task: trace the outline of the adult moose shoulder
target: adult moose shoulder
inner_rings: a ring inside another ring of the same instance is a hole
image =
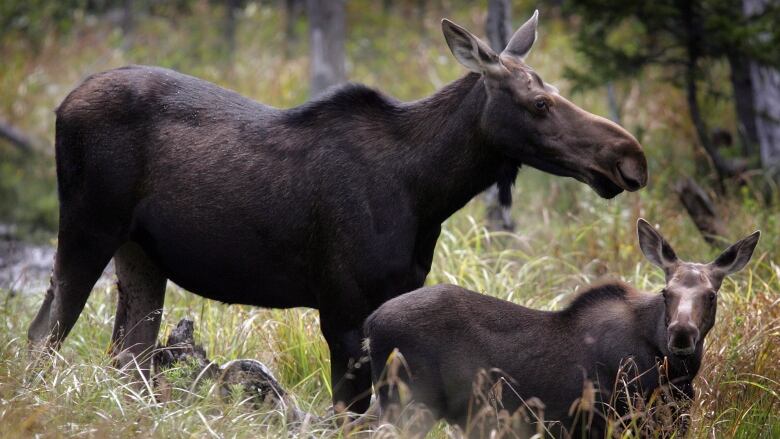
[[[522,61],[536,38],[537,14],[520,28],[500,56],[466,30],[446,20],[441,26],[454,56],[472,72],[427,98],[404,104],[362,85],[347,85],[322,98],[288,110],[268,107],[202,80],[157,67],[131,66],[93,75],[72,91],[57,110],[56,153],[60,207],[59,241],[51,288],[29,330],[30,341],[58,347],[75,323],[100,272],[114,256],[118,280],[119,300],[113,336],[113,351],[139,356],[155,344],[167,278],[198,295],[220,301],[270,307],[312,307],[320,309],[322,331],[331,351],[334,400],[350,404],[352,410],[363,411],[368,405],[371,382],[368,367],[359,368],[363,319],[386,300],[424,285],[442,222],[499,177],[525,163],[542,170],[585,182],[604,198],[643,188],[647,179],[646,160],[638,141],[618,125],[582,110],[563,98]]]

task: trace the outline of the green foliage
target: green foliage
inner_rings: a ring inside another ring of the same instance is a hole
[[[566,73],[583,86],[600,85],[610,80],[635,77],[648,65],[661,65],[671,69],[669,77],[673,80],[690,62],[697,63],[701,60],[717,60],[725,57],[739,55],[772,66],[780,66],[780,29],[776,25],[780,19],[780,5],[771,2],[761,14],[748,17],[742,14],[742,0],[702,0],[683,2],[668,0],[649,2],[629,2],[618,0],[580,0],[565,3],[567,13],[577,17],[579,23],[575,47],[589,61],[586,69],[569,68]]]
[[[678,106],[685,106],[696,133],[694,144],[701,145],[709,158],[702,157],[698,162],[707,164],[711,161],[719,183],[734,173],[731,158],[744,156],[748,165],[757,166],[759,161],[751,136],[744,128],[755,115],[739,108],[739,122],[733,121],[734,107],[739,93],[753,93],[736,80],[746,62],[754,61],[769,66],[780,67],[780,29],[775,25],[780,19],[780,4],[768,1],[762,13],[748,16],[743,13],[743,0],[714,0],[634,2],[615,0],[580,0],[565,3],[570,20],[578,23],[574,45],[581,57],[576,66],[568,65],[564,75],[574,82],[574,92],[597,88],[614,81],[633,82],[651,77],[676,86],[686,93],[686,100]],[[732,132],[739,134],[732,148],[723,150],[711,140],[710,123],[720,127],[733,127]],[[703,174],[701,165],[694,173]]]
[[[58,1],[36,0],[7,0],[0,3],[0,47],[10,37],[23,39],[31,43],[35,48],[40,43],[42,38],[50,31],[65,32],[70,30],[74,23],[74,12],[86,4],[86,0],[68,0]]]
[[[20,229],[16,232],[22,236],[33,237],[35,231],[44,231],[43,236],[49,235],[45,231],[56,230],[56,224],[58,203],[56,195],[56,185],[48,160],[38,157],[30,158],[0,144],[0,153],[3,157],[0,161],[0,206],[5,207],[0,210],[0,223],[16,224]]]

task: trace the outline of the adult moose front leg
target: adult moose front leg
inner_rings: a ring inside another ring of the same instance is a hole
[[[370,366],[368,358],[362,347],[363,334],[362,325],[364,318],[368,313],[354,313],[348,308],[342,308],[342,311],[321,309],[321,329],[329,347],[331,362],[331,383],[333,391],[334,408],[337,412],[346,410],[357,413],[363,413],[369,408],[371,393],[371,383]]]
[[[322,330],[329,347],[331,360],[331,378],[334,406],[337,412],[346,410],[357,413],[363,413],[369,408],[371,393],[371,383],[370,366],[366,353],[362,351],[362,328],[360,324],[349,327],[327,323],[323,319],[322,324]]]

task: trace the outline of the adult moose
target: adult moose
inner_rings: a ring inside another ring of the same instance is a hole
[[[500,405],[512,413],[533,397],[544,403],[544,420],[557,423],[549,429],[557,436],[566,436],[563,429],[568,429],[572,437],[581,437],[578,430],[584,427],[592,438],[605,438],[605,420],[608,415],[628,415],[628,401],[621,398],[626,394],[649,400],[663,380],[672,385],[669,394],[694,398],[692,382],[700,369],[705,338],[715,322],[718,292],[725,277],[741,269],[749,262],[761,234],[755,232],[732,245],[713,261],[706,264],[686,262],[679,259],[670,245],[650,224],[641,219],[637,223],[640,248],[648,260],[664,270],[667,282],[661,294],[642,293],[623,283],[611,282],[591,287],[584,291],[565,309],[558,311],[534,310],[453,285],[429,286],[400,296],[385,303],[366,320],[365,327],[374,378],[383,411],[400,402],[399,393],[390,389],[393,383],[383,383],[383,369],[393,350],[398,349],[404,357],[404,368],[400,371],[411,390],[411,401],[426,406],[435,418],[444,418],[461,426],[474,436],[481,436],[487,426],[472,418],[479,410],[480,401],[473,401],[472,384],[480,370],[497,371],[511,383],[511,389],[503,390]],[[572,410],[590,382],[595,388],[592,402],[586,398],[587,413]],[[624,390],[617,386],[622,371],[628,385]],[[423,423],[418,427],[423,434],[430,426]]]
[[[113,335],[113,351],[139,356],[155,344],[167,278],[201,296],[220,301],[270,307],[312,307],[320,309],[322,331],[331,351],[334,402],[345,402],[356,412],[368,406],[371,382],[368,367],[359,368],[363,319],[386,300],[424,285],[442,222],[506,172],[514,172],[521,163],[587,183],[605,199],[643,187],[647,179],[646,160],[638,141],[618,125],[584,111],[563,98],[522,61],[536,39],[537,13],[518,30],[500,56],[464,29],[445,19],[441,26],[453,55],[472,72],[421,101],[403,103],[361,85],[347,85],[320,99],[286,110],[268,107],[201,80],[161,68],[132,66],[93,75],[72,91],[57,110],[56,153],[60,207],[59,241],[51,287],[28,333],[30,341],[58,347],[74,325],[100,272],[114,256],[118,279],[119,301]]]

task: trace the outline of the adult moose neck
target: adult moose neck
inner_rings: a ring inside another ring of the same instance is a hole
[[[440,223],[464,206],[468,201],[494,183],[502,169],[519,165],[497,153],[496,149],[490,146],[480,128],[480,120],[487,98],[482,76],[473,72],[444,87],[432,95],[422,100],[401,104],[400,127],[404,142],[409,148],[400,160],[400,172],[406,177],[408,187],[415,192],[415,209],[420,219]]]

